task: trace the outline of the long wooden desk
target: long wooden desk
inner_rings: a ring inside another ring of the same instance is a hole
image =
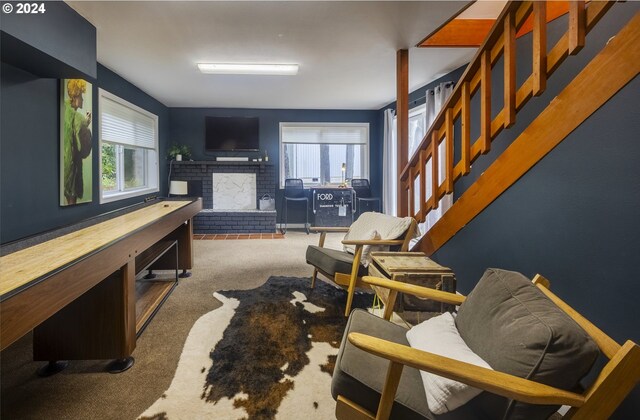
[[[34,329],[34,359],[47,361],[91,359],[123,359],[130,356],[136,346],[136,334],[170,291],[171,284],[137,287],[135,282],[136,274],[149,267],[155,269],[191,269],[193,264],[192,240],[193,236],[192,217],[202,209],[201,199],[190,201],[162,201],[114,218],[0,257],[0,349],[4,349],[30,331]]]

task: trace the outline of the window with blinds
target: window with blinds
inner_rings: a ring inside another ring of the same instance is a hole
[[[100,172],[101,176],[101,203],[109,202],[141,195],[158,191],[158,120],[157,116],[118,97],[100,88],[99,93]]]
[[[280,183],[283,188],[285,178],[301,178],[305,184],[311,186],[335,184],[355,178],[369,178],[369,123],[280,123],[280,148],[281,152],[280,165]],[[345,172],[341,170],[345,163]]]

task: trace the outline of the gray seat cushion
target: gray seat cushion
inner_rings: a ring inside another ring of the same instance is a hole
[[[341,273],[350,274],[351,272],[354,256],[346,252],[312,245],[307,248],[306,257],[306,262],[311,265],[332,276],[336,273]],[[358,276],[362,276],[367,275],[367,268],[361,265],[359,268]]]
[[[520,273],[489,268],[459,309],[455,324],[466,344],[495,370],[508,373],[567,390],[572,390],[589,371],[599,354],[598,347],[582,328],[550,300],[528,279]],[[539,406],[515,402],[509,409],[508,419],[545,419],[558,408],[554,406]],[[492,402],[484,415],[500,419],[509,405],[508,399],[484,393],[476,398],[478,404],[485,407],[488,399]],[[501,398],[503,403],[497,404],[497,398]]]
[[[348,342],[347,337],[350,332],[358,332],[409,346],[406,336],[406,329],[379,318],[361,309],[355,309],[350,316],[345,331],[335,366],[332,382],[332,395],[335,400],[340,395],[375,413],[377,409],[389,362],[385,359],[378,357],[359,349]],[[479,418],[474,414],[473,404],[465,406],[444,415],[436,416],[429,411],[422,381],[418,370],[405,366],[403,370],[391,415],[391,419],[414,419],[471,420]]]

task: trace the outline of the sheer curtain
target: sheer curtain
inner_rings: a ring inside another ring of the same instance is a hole
[[[453,91],[455,85],[451,82],[440,83],[435,89],[426,91],[426,109],[427,127],[430,127],[440,111]],[[447,194],[440,200],[438,208],[429,212],[425,222],[420,224],[420,229],[422,234],[426,233],[442,216],[453,204],[453,194]],[[438,185],[442,184],[446,176],[446,168],[442,163],[446,161],[445,158],[446,149],[444,141],[439,145],[438,152],[438,161],[440,164],[438,169],[439,177]]]
[[[384,126],[383,149],[383,194],[382,192],[383,213],[390,215],[397,215],[397,209],[396,205],[397,195],[397,140],[395,122],[395,112],[391,109],[384,110]]]

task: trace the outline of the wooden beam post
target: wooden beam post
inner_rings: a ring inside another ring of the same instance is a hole
[[[445,182],[445,192],[448,194],[453,192],[454,184],[453,174],[454,162],[454,140],[453,123],[452,108],[446,109],[445,123],[446,127],[445,134],[445,169],[446,173]]]
[[[408,49],[401,49],[397,51],[397,69],[396,73],[397,91],[396,113],[397,117],[397,159],[398,181],[399,187],[401,184],[401,174],[408,162],[408,150],[409,146],[408,141],[408,65]],[[400,218],[408,216],[409,210],[406,198],[403,194],[402,188],[398,188],[397,214]]]
[[[533,84],[532,95],[539,96],[546,89],[547,71],[547,53],[546,30],[546,2],[534,2],[533,7]]]
[[[461,125],[462,130],[461,137],[461,147],[462,175],[467,175],[470,171],[470,152],[471,147],[470,132],[471,124],[470,115],[471,111],[470,100],[470,87],[469,82],[465,81],[462,86]]]
[[[416,168],[412,166],[409,173],[410,173],[408,181],[408,185],[409,197],[408,201],[409,215],[414,217],[416,212],[415,205],[415,188],[414,188],[416,173]]]
[[[515,104],[516,100],[516,34],[514,13],[510,13],[505,16],[503,33],[504,45],[504,114],[504,127],[509,128],[515,123],[516,115],[516,108]]]
[[[481,56],[480,62],[481,84],[481,153],[485,154],[490,151],[491,143],[491,79],[491,60],[489,51],[484,51]]]
[[[585,5],[584,1],[569,1],[569,44],[568,51],[569,55],[575,55],[584,47],[585,43],[586,22],[585,15]]]
[[[427,152],[423,149],[419,151],[420,155],[420,171],[421,175],[420,190],[420,195],[421,199],[420,204],[420,216],[418,220],[419,222],[423,222],[425,220],[427,211],[426,182],[427,183],[426,161],[426,157]]]
[[[432,209],[437,209],[439,204],[438,190],[439,188],[439,173],[438,150],[438,143],[437,130],[432,131],[431,146],[431,150],[432,158],[431,156],[432,168]]]

